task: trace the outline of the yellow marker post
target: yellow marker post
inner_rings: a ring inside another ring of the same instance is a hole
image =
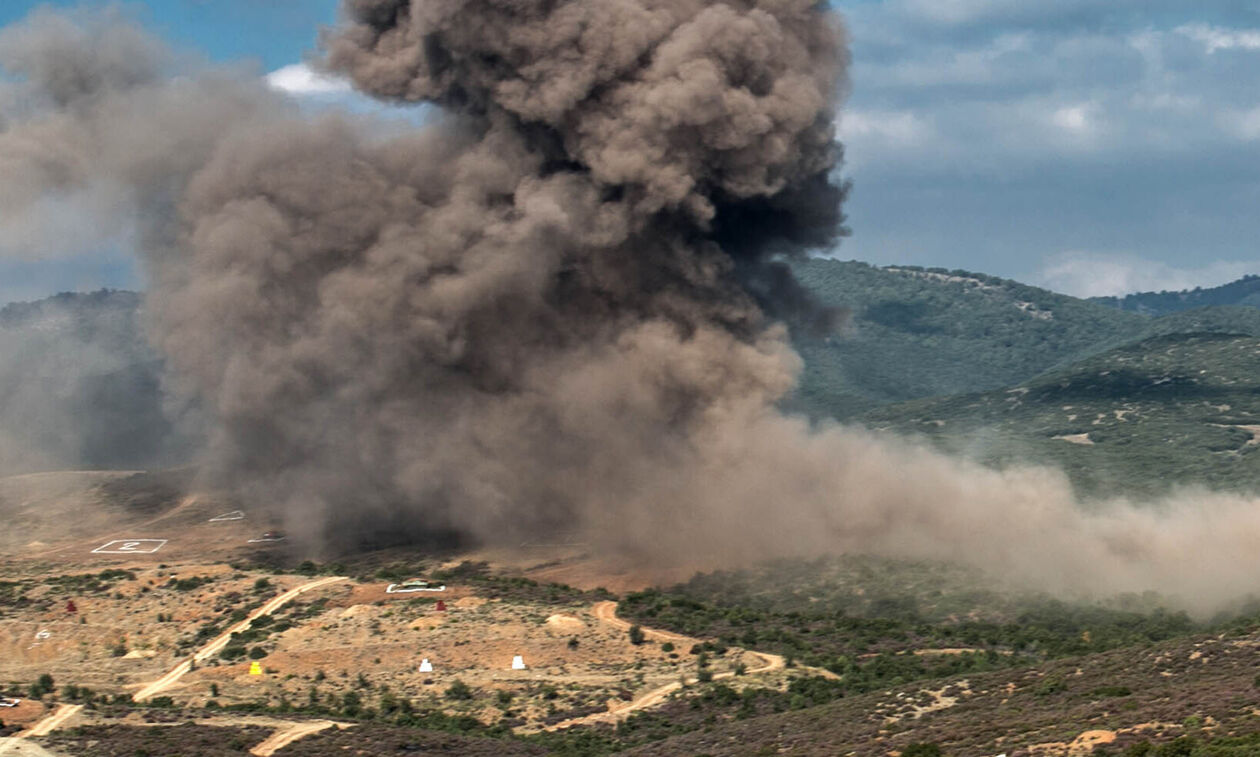
[[[260,663],[255,661],[250,664],[249,675],[262,675],[263,672]]]

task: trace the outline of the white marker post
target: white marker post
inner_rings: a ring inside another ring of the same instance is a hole
[[[513,658],[511,668],[513,670],[525,670],[526,668],[522,655],[515,655]]]
[[[424,673],[429,673],[433,672],[433,666],[428,658],[424,658],[419,668],[419,672]]]

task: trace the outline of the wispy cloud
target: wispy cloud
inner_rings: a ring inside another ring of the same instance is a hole
[[[1144,259],[1136,255],[1079,251],[1068,251],[1049,258],[1033,282],[1055,291],[1081,297],[1116,296],[1145,291],[1176,291],[1224,284],[1246,275],[1260,272],[1260,261],[1214,261],[1198,267],[1179,267],[1162,262]]]
[[[1019,278],[1037,274],[1046,250],[1135,250],[1185,272],[1205,268],[1198,261],[1260,259],[1260,217],[1253,212],[1260,195],[1260,47],[1260,16],[1233,0],[1068,0],[1034,3],[1023,0],[854,0],[839,3],[848,17],[854,49],[853,92],[840,124],[854,189],[848,210],[853,234],[838,254],[879,263],[912,263],[974,269]],[[1164,269],[1162,278],[1196,284],[1200,279]]]
[[[1209,55],[1221,50],[1260,50],[1260,30],[1252,29],[1233,29],[1201,24],[1189,24],[1178,27],[1175,31],[1204,45]]]

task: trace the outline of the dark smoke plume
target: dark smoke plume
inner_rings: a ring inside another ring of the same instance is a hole
[[[168,272],[158,264],[154,306],[158,336],[180,374],[215,403],[222,430],[214,459],[232,480],[249,482],[259,499],[283,499],[296,512],[325,511],[316,522],[406,530],[448,529],[519,540],[522,531],[596,520],[657,492],[662,474],[688,465],[695,433],[732,393],[777,397],[793,380],[781,333],[765,317],[750,291],[769,304],[794,291],[769,258],[832,243],[841,225],[833,117],[845,57],[837,24],[813,2],[353,2],[345,26],[325,36],[328,65],[378,97],[439,104],[450,119],[435,131],[382,143],[365,142],[346,124],[265,128],[226,142],[194,179],[182,201],[179,249],[193,253]]]
[[[739,562],[775,555],[862,551],[898,557],[963,560],[1050,588],[1183,590],[1203,606],[1244,586],[1260,569],[1260,511],[1251,500],[1198,493],[1139,510],[1122,502],[1086,512],[1061,474],[1043,468],[993,471],[860,430],[811,427],[776,410],[801,368],[781,319],[826,328],[830,315],[809,307],[775,258],[830,244],[843,231],[832,117],[848,60],[836,19],[811,0],[351,0],[343,25],[325,35],[326,65],[382,99],[436,103],[447,114],[431,128],[397,137],[347,117],[311,118],[251,77],[183,62],[109,15],[70,18],[44,13],[0,33],[0,65],[10,73],[0,145],[0,230],[30,218],[47,198],[89,198],[78,206],[129,210],[149,278],[148,332],[172,371],[167,382],[210,420],[204,475],[285,516],[289,528],[315,542],[460,533],[491,542],[518,543],[539,531],[580,528],[603,549],[643,558]],[[51,222],[28,226],[53,239],[60,227]]]

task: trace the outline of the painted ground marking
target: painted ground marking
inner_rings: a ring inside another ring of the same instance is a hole
[[[122,540],[113,540],[93,550],[92,553],[111,554],[150,554],[156,552],[169,541],[165,539],[124,539]]]

